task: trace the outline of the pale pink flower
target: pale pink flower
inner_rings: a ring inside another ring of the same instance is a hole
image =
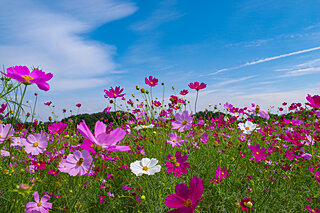
[[[33,155],[38,155],[39,153],[43,153],[46,149],[48,140],[46,136],[39,134],[34,134],[28,136],[26,141],[23,142],[23,145],[25,146],[25,150],[29,155],[30,153]]]
[[[88,172],[93,159],[89,152],[86,150],[84,150],[81,152],[78,150],[73,153],[74,154],[69,154],[66,159],[61,160],[61,161],[59,164],[59,170],[62,172],[68,173],[69,175],[74,176],[78,175],[81,176],[87,174],[87,172]]]
[[[48,213],[50,208],[51,210],[52,208],[52,203],[47,202],[50,198],[50,196],[46,195],[41,198],[41,200],[39,199],[39,195],[38,191],[37,191],[33,193],[33,195],[35,202],[30,202],[26,204],[25,212],[28,213]]]

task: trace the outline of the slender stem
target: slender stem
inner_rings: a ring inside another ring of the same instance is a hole
[[[32,113],[32,119],[31,123],[33,123],[34,115],[37,102],[37,95],[36,97],[34,107]]]
[[[196,108],[198,97],[198,91],[200,90],[197,90],[197,93],[195,103],[195,112],[193,113],[196,113]]]

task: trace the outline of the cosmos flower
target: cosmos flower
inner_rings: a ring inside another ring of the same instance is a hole
[[[180,140],[181,137],[179,136],[178,138],[177,133],[169,133],[169,135],[168,135],[170,139],[171,140],[167,140],[167,144],[171,144],[173,148],[174,147],[176,146],[180,147],[181,145],[184,141],[185,140]]]
[[[191,111],[189,116],[189,114],[188,111],[184,111],[182,114],[178,113],[175,114],[175,120],[176,121],[172,122],[172,129],[178,129],[178,132],[182,132],[191,128],[193,120],[192,113]]]
[[[209,137],[207,133],[205,132],[201,135],[200,140],[201,142],[206,143],[208,142],[209,138],[207,137]]]
[[[185,174],[189,171],[186,169],[190,167],[190,163],[186,162],[185,162],[188,158],[189,157],[185,154],[182,158],[181,156],[181,152],[179,151],[177,151],[175,155],[176,156],[173,156],[169,154],[167,157],[170,161],[171,162],[166,162],[165,166],[168,167],[167,172],[167,173],[171,173],[174,172],[174,176],[176,177],[180,177],[182,172],[184,174]]]
[[[255,115],[259,115],[261,117],[266,119],[270,119],[270,117],[267,111],[262,109],[257,105],[258,106],[253,107],[246,105],[246,106],[249,110],[251,112]]]
[[[189,93],[188,90],[182,90],[182,92],[181,90],[179,94],[182,95],[187,95]]]
[[[3,73],[4,72],[0,71],[1,73],[8,77],[16,80],[26,85],[30,85],[34,83],[37,84],[38,88],[45,91],[47,91],[51,88],[47,82],[48,81],[53,77],[53,73],[44,74],[46,73],[41,70],[35,69],[34,70],[30,72],[30,70],[25,66],[15,66],[7,69],[7,73]]]
[[[309,103],[307,103],[305,104],[315,108],[320,108],[320,96],[318,95],[311,96],[309,93],[308,96],[306,98]]]
[[[13,128],[11,128],[11,125],[12,124],[0,124],[0,143],[1,145],[4,141],[4,140],[9,138],[13,135],[14,131]],[[11,129],[10,131],[10,127]]]
[[[39,153],[43,153],[46,149],[47,145],[47,141],[48,141],[47,137],[41,134],[34,134],[28,136],[26,141],[23,142],[24,147],[25,145],[25,150],[29,155],[30,153],[33,155],[38,155]]]
[[[19,147],[23,147],[24,142],[25,144],[26,139],[21,137],[12,137],[11,140],[12,141],[10,145],[10,146]]]
[[[60,134],[67,128],[67,124],[62,122],[58,122],[60,123],[53,123],[48,126],[48,131],[49,129],[50,133],[55,133]]]
[[[205,198],[201,198],[201,197],[203,193],[203,181],[199,178],[194,176],[190,181],[190,189],[185,183],[181,183],[175,186],[175,194],[172,194],[167,197],[165,203],[169,208],[177,208],[174,210],[172,210],[167,213],[179,213],[177,212],[184,213],[182,212],[189,213],[193,213],[194,211],[197,207],[200,201],[201,201]]]
[[[252,145],[248,145],[249,149],[251,149],[252,153],[255,158],[255,160],[259,162],[259,161],[264,160],[265,160],[265,156],[266,158],[269,154],[264,152],[266,151],[265,148],[260,148],[260,144],[255,145],[257,146]]]
[[[7,105],[8,104],[1,104],[0,113],[4,112],[5,108],[6,110]]]
[[[149,76],[149,80],[146,76],[145,81],[145,83],[151,87],[153,87],[157,85],[158,81],[159,80],[151,76]]]
[[[206,84],[202,82],[200,85],[199,82],[193,82],[195,83],[191,83],[188,85],[190,89],[193,89],[197,90],[197,91],[201,89],[205,89],[206,88]]]
[[[159,162],[154,158],[151,159],[147,158],[143,158],[142,160],[138,161],[136,161],[130,164],[130,168],[133,173],[137,176],[140,176],[144,174],[150,175],[154,175],[156,173],[160,172],[161,168],[161,166],[156,164]]]
[[[82,150],[82,152],[81,152],[78,150],[76,150],[73,154],[69,154],[66,159],[62,159],[60,163],[59,164],[59,171],[67,173],[72,176],[76,176],[77,175],[81,176],[87,174],[88,172],[93,159],[89,152],[86,150]]]
[[[245,134],[251,134],[253,130],[255,130],[257,127],[257,125],[252,123],[251,121],[247,121],[244,123],[239,123],[238,126],[243,132]]]
[[[33,212],[48,213],[50,208],[51,210],[52,208],[52,203],[47,202],[50,198],[50,196],[46,195],[44,195],[41,199],[40,201],[39,196],[39,195],[38,191],[37,191],[33,193],[33,195],[35,202],[30,202],[26,204],[25,211],[27,213],[35,213]]]
[[[107,93],[103,96],[106,98],[113,98],[122,97],[126,94],[120,94],[122,93],[124,89],[122,88],[120,91],[120,86],[117,86],[114,90],[113,87],[109,87],[111,88],[108,90],[104,90],[104,92]]]
[[[80,122],[77,126],[78,131],[86,138],[82,141],[85,142],[79,147],[93,153],[95,153],[94,146],[99,146],[96,148],[103,148],[109,151],[129,151],[131,147],[127,146],[122,146],[116,145],[125,137],[126,133],[126,132],[120,128],[117,128],[113,130],[108,134],[106,132],[106,126],[103,122],[99,121],[96,122],[95,127],[95,131],[94,136],[86,124],[85,121]]]

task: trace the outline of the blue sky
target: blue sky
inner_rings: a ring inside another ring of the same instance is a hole
[[[51,100],[59,113],[65,108],[75,110],[77,102],[82,104],[80,112],[97,112],[102,110],[109,104],[104,97],[104,89],[116,86],[122,86],[130,99],[136,85],[144,88],[144,78],[150,74],[166,84],[166,97],[173,93],[170,86],[174,85],[177,93],[183,89],[188,89],[188,83],[196,81],[207,83],[207,87],[200,95],[198,109],[204,109],[209,105],[228,102],[240,107],[254,102],[269,110],[271,106],[279,106],[283,102],[304,102],[307,94],[319,94],[320,81],[320,3],[315,0],[302,1],[250,0],[225,1],[157,0],[140,1],[96,0],[59,0],[55,1],[35,0],[22,0],[18,1],[0,0],[0,61],[6,68],[15,65],[40,66],[44,71],[54,73],[54,78],[50,81],[51,89],[47,92],[39,91],[36,86],[30,86],[26,100],[34,100],[33,92],[39,92],[38,118],[45,121],[51,112],[43,103]],[[154,96],[162,97],[162,87],[154,87]],[[192,90],[188,97],[193,105],[195,94]]]

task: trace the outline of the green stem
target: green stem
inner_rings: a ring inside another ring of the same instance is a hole
[[[197,93],[195,103],[195,112],[194,112],[196,115],[196,108],[198,97],[198,91],[200,90],[197,90]]]

